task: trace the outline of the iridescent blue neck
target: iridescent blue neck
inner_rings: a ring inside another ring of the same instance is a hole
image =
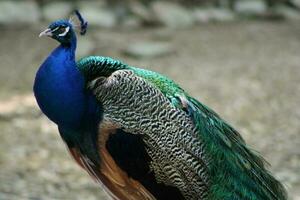
[[[37,72],[34,84],[34,93],[41,110],[53,121],[60,126],[67,127],[71,127],[78,126],[84,117],[87,108],[88,100],[84,92],[84,78],[77,68],[75,60],[76,40],[76,35],[71,39],[71,43],[58,46],[46,59]]]

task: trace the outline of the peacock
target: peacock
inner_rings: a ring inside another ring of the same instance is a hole
[[[131,66],[121,61],[109,57],[95,56],[90,56],[75,60],[76,46],[76,28],[83,36],[87,30],[88,23],[79,12],[75,11],[74,15],[78,23],[73,20],[61,19],[51,23],[45,31],[41,32],[39,36],[47,36],[59,42],[59,46],[52,51],[37,71],[33,88],[35,97],[40,108],[45,115],[57,125],[60,134],[73,158],[106,191],[112,199],[121,200],[159,200],[168,199],[179,200],[183,199],[194,200],[282,200],[287,199],[286,191],[280,182],[273,177],[265,167],[265,161],[257,152],[250,149],[238,132],[211,109],[191,96],[172,80],[158,73],[151,71]]]

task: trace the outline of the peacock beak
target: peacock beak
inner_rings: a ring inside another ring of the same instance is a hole
[[[54,34],[52,34],[52,30],[48,28],[46,30],[42,31],[39,35],[39,37],[46,36],[50,37]]]

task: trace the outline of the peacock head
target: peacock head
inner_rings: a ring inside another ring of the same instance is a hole
[[[83,36],[86,32],[88,24],[87,21],[85,21],[81,15],[78,10],[75,10],[75,15],[79,21],[79,23],[74,22],[74,18],[72,17],[68,20],[58,20],[51,23],[46,30],[42,31],[39,35],[39,37],[46,36],[50,37],[56,40],[62,44],[63,45],[68,45],[76,38],[75,29],[75,28],[79,27],[81,36],[82,34]]]

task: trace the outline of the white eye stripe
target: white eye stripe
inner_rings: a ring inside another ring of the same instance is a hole
[[[54,32],[60,28],[61,27],[57,27],[52,30],[50,31],[53,32]]]
[[[62,37],[60,36],[64,36],[69,32],[70,28],[69,25],[68,27],[66,27],[64,32],[58,35],[58,36]]]

